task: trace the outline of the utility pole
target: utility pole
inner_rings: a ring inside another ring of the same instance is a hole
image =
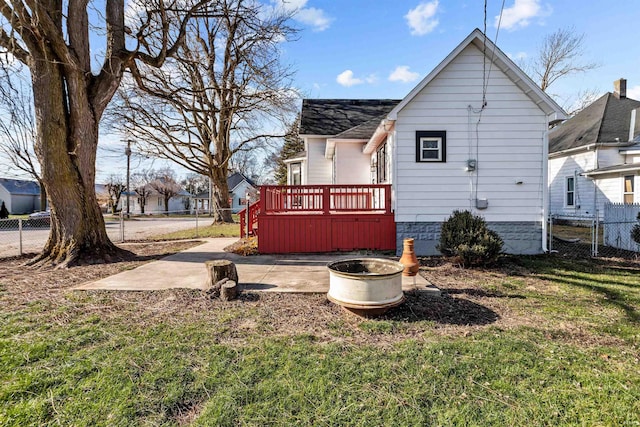
[[[130,149],[131,140],[127,139],[127,146],[125,150],[125,153],[127,157],[127,161],[126,182],[126,197],[127,205],[126,210],[127,218],[129,218],[130,212],[130,167],[131,147]]]

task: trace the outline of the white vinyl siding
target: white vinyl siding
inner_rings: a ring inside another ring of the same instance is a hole
[[[303,171],[302,182],[303,185],[324,185],[332,183],[332,160],[331,160],[325,158],[326,138],[307,138],[306,142],[307,152],[307,170]]]
[[[619,152],[619,147],[601,147],[597,149],[598,155],[598,168],[606,167],[623,164],[625,161],[625,156]]]
[[[543,207],[543,138],[546,131],[547,120],[543,111],[497,67],[492,68],[486,95],[487,105],[481,116],[476,112],[469,113],[468,106],[478,109],[482,102],[483,72],[483,54],[475,46],[469,45],[446,67],[410,102],[398,112],[395,136],[397,144],[395,164],[397,168],[395,175],[396,218],[398,222],[428,221],[441,222],[456,209],[470,209],[476,197],[488,199],[489,209],[472,211],[480,214],[488,221],[540,221]],[[416,131],[446,131],[446,162],[416,162]],[[464,171],[469,159],[477,160],[477,182],[475,174]],[[475,127],[480,117],[477,135],[477,142]],[[469,190],[473,178],[474,192]]]
[[[335,184],[370,184],[370,158],[368,154],[363,154],[362,149],[364,144],[361,142],[352,142],[338,141],[335,147]]]
[[[594,169],[595,161],[595,151],[587,151],[582,153],[578,153],[571,156],[559,157],[549,159],[548,165],[549,181],[549,199],[550,213],[555,215],[564,216],[562,215],[571,216],[581,215],[585,216],[594,215],[596,207],[594,204],[594,198],[599,199],[598,195],[594,193],[595,185],[593,180],[582,175],[583,172]],[[566,181],[569,176],[574,176],[574,205],[569,207],[566,203]],[[604,202],[599,200],[597,202],[601,209]]]

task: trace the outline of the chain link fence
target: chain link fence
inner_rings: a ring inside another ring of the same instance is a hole
[[[549,222],[549,251],[568,257],[583,258],[599,257],[606,258],[623,258],[636,260],[640,258],[640,246],[631,238],[631,231],[638,222],[637,214],[640,210],[640,205],[619,205],[607,203],[603,215],[596,211],[595,215],[551,215]]]
[[[49,234],[50,222],[50,217],[35,217],[37,218],[0,219],[0,257],[6,257],[22,255],[24,253],[35,252],[41,250]]]
[[[212,224],[212,212],[202,210],[187,212],[183,210],[146,214],[131,214],[121,213],[117,215],[104,215],[106,231],[110,239],[116,243],[147,240],[178,231],[194,230],[194,237],[199,237],[199,230]],[[41,251],[48,238],[50,229],[50,217],[40,217],[24,219],[0,219],[0,258],[19,256],[26,253],[35,253]],[[237,216],[233,215],[234,220],[237,221]],[[237,224],[239,230],[240,224]]]

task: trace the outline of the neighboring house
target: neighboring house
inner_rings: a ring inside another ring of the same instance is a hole
[[[257,185],[250,179],[240,173],[236,172],[231,175],[227,178],[227,182],[229,190],[229,195],[231,202],[231,208],[233,213],[236,213],[246,206],[246,198],[247,194],[254,195],[257,191]]]
[[[169,213],[174,214],[183,212],[186,213],[190,211],[190,201],[193,195],[182,189],[177,195],[169,199]],[[146,198],[144,206],[144,214],[161,214],[165,213],[164,196],[152,189]],[[131,191],[128,198],[130,207],[129,212],[132,214],[141,214],[142,210],[139,196],[135,191]],[[120,198],[117,209],[127,211],[127,193],[124,191]]]
[[[640,169],[640,102],[626,97],[626,80],[621,79],[614,82],[614,93],[607,93],[595,101],[576,115],[552,130],[549,135],[549,180],[550,212],[561,217],[592,217],[598,212],[599,217],[603,218],[605,202],[634,204],[640,201],[640,180],[638,176]]]
[[[169,199],[168,207],[169,213],[177,213],[182,212],[186,213],[190,211],[190,202],[192,195],[185,190],[180,190],[177,195]],[[164,196],[153,190],[150,195],[147,197],[145,207],[145,214],[165,213],[165,209]],[[126,194],[123,194],[122,198],[126,199]],[[132,200],[132,209],[134,206]],[[139,202],[136,199],[136,204]],[[126,207],[126,201],[125,202]]]
[[[227,178],[227,183],[229,191],[229,200],[231,209],[234,214],[246,207],[246,194],[255,195],[257,192],[257,186],[253,181],[242,174],[237,172],[235,172]],[[200,211],[209,211],[209,191],[205,192],[202,192],[194,196],[194,204],[193,208],[197,207]]]
[[[506,252],[533,254],[546,250],[547,171],[546,166],[549,123],[566,118],[565,112],[477,28],[458,46],[402,100],[303,100],[300,134],[305,144],[305,151],[287,161],[290,184],[360,184],[383,183],[391,185],[397,252],[401,251],[404,237],[414,237],[417,255],[437,254],[440,226],[455,210],[469,210],[484,217],[490,227],[503,237]]]
[[[26,214],[41,210],[40,203],[40,188],[37,182],[34,181],[0,178],[0,205],[3,201],[10,214]]]

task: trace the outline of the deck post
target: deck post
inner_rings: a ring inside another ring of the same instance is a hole
[[[385,212],[389,214],[391,213],[391,186],[386,186],[385,188],[384,186],[385,198]]]
[[[331,201],[330,187],[326,186],[323,186],[323,196],[322,200],[323,206],[323,211],[325,214],[329,214]]]

